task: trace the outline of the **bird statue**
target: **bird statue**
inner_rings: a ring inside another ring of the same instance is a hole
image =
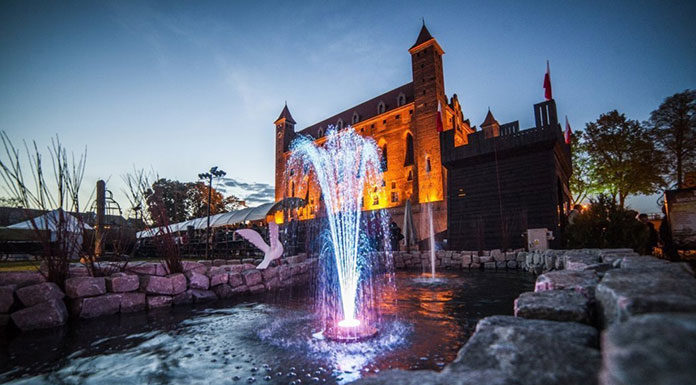
[[[284,250],[282,244],[279,240],[279,226],[274,222],[268,222],[270,246],[266,244],[261,235],[257,231],[250,229],[241,229],[234,231],[265,253],[263,261],[255,268],[260,269],[266,269],[272,261],[281,257]]]

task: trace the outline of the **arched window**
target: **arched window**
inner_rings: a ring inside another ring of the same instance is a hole
[[[352,124],[355,124],[359,122],[360,118],[357,112],[354,112],[352,116]]]
[[[397,98],[397,106],[402,106],[406,104],[406,97],[404,93],[400,93]]]
[[[414,149],[413,138],[411,134],[407,132],[406,139],[406,154],[404,166],[409,166],[414,164]]]
[[[382,171],[387,171],[388,167],[387,152],[387,145],[386,143],[382,146],[382,150],[381,167]]]
[[[344,124],[343,120],[339,118],[336,125],[337,129],[340,130],[344,128]]]
[[[378,104],[377,109],[377,114],[381,114],[385,112],[386,110],[386,106],[384,102],[382,101],[381,100]]]
[[[431,170],[431,164],[430,157],[426,157],[425,171],[429,173]]]
[[[319,127],[318,132],[317,138],[320,138],[324,136],[324,133],[325,131],[323,127]]]
[[[294,181],[292,182],[291,183],[291,189],[290,196],[293,197],[295,196],[295,185]]]
[[[407,181],[413,181],[413,171],[411,170],[409,170],[407,177]]]

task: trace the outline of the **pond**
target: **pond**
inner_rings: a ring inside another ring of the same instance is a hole
[[[73,322],[60,329],[0,337],[0,382],[19,384],[303,384],[311,383],[341,384],[391,368],[416,369],[440,369],[454,358],[473,331],[477,321],[487,315],[512,314],[514,300],[521,292],[533,290],[534,276],[520,272],[465,271],[440,273],[435,281],[415,272],[396,272],[396,298],[383,298],[379,301],[382,318],[377,336],[366,341],[351,343],[328,341],[321,336],[312,303],[315,297],[306,290],[287,290],[234,302],[222,301],[196,307],[183,307]]]

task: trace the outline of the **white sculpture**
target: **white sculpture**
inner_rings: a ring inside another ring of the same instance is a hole
[[[281,257],[284,252],[282,244],[279,240],[279,226],[274,222],[269,222],[269,236],[270,246],[265,242],[259,233],[251,229],[244,229],[236,230],[235,232],[257,247],[259,249],[265,253],[264,260],[255,268],[260,269],[266,269],[272,261]]]

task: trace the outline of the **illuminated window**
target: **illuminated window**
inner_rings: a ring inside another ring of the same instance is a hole
[[[356,113],[358,112],[354,112],[352,118],[352,124],[358,123],[360,119],[358,114]]]
[[[392,192],[391,195],[391,202],[394,203],[398,203],[399,201],[399,197],[398,192]]]
[[[387,146],[385,143],[382,147],[382,151],[381,166],[382,171],[387,171],[388,167],[387,152]]]
[[[406,105],[406,98],[405,94],[401,93],[397,98],[397,106],[403,106],[405,103]]]
[[[431,165],[430,158],[428,157],[426,157],[426,161],[425,170],[426,172],[430,172],[431,170]]]
[[[399,120],[400,119],[400,115],[396,115],[395,118],[395,120]]]
[[[379,196],[375,194],[373,197],[373,201],[372,203],[374,206],[379,205]]]
[[[343,120],[339,118],[336,125],[339,130],[344,128],[344,124]]]
[[[319,127],[318,132],[318,138],[323,137],[324,135],[324,129],[323,127]]]
[[[386,187],[386,181],[384,180],[382,180],[382,187]]]
[[[377,110],[377,114],[381,114],[385,112],[386,108],[385,102],[381,101],[378,103]]]
[[[407,132],[406,139],[406,154],[404,166],[414,165],[414,149],[413,138],[411,134]]]

